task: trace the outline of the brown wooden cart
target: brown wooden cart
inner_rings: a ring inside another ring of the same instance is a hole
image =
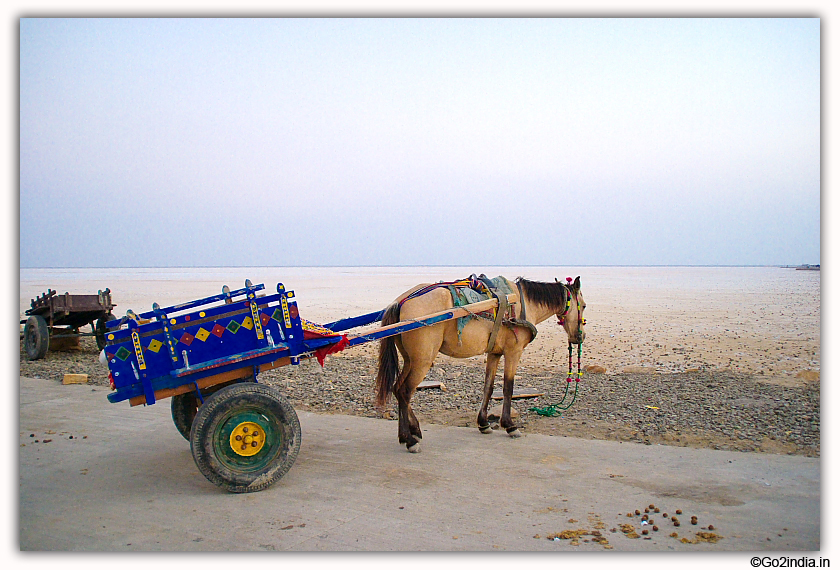
[[[31,360],[43,358],[49,349],[50,338],[62,338],[86,336],[95,336],[100,349],[105,347],[105,323],[115,318],[110,312],[117,305],[112,303],[110,289],[101,290],[95,295],[73,295],[66,293],[60,296],[52,289],[31,301],[31,308],[26,311],[27,319],[20,321],[24,326],[24,346],[27,356]],[[92,333],[83,333],[78,330],[84,325],[91,325]]]

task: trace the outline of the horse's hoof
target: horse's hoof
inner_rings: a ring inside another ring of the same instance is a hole
[[[508,430],[508,435],[513,438],[517,438],[522,436],[522,434],[518,428],[513,428]]]
[[[482,434],[491,434],[493,430],[492,429],[490,425],[489,424],[485,426],[479,426],[479,429]]]
[[[411,453],[418,453],[421,451],[419,443],[415,443],[414,445],[408,446],[407,445],[407,450]]]

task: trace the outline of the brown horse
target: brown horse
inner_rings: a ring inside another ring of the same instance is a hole
[[[456,320],[450,320],[389,337],[380,341],[379,366],[376,384],[376,405],[381,408],[385,406],[391,393],[395,394],[399,411],[398,438],[412,454],[420,451],[419,441],[422,437],[419,423],[409,403],[417,387],[426,376],[439,352],[455,358],[465,358],[487,353],[484,392],[476,422],[482,434],[492,433],[487,417],[487,408],[492,394],[499,361],[504,356],[503,406],[500,424],[512,438],[522,435],[510,417],[515,372],[524,349],[533,339],[535,328],[509,320],[498,331],[493,348],[487,349],[493,326],[492,319],[470,318],[459,337]],[[520,290],[522,299],[514,306],[516,320],[537,324],[555,314],[567,333],[570,344],[581,344],[585,338],[583,312],[586,305],[580,290],[580,276],[572,284],[535,282],[519,277],[514,284],[505,279],[512,291]],[[383,326],[448,309],[454,306],[452,296],[446,287],[433,288],[425,294],[402,300],[429,284],[421,284],[402,294],[386,309],[381,322]],[[403,358],[403,368],[399,371],[397,349]]]

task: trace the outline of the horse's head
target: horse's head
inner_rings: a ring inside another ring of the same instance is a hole
[[[568,284],[565,285],[568,296],[566,306],[557,313],[558,323],[563,326],[568,336],[570,343],[575,344],[581,344],[585,338],[585,333],[584,329],[585,321],[583,315],[586,305],[584,298],[581,291],[580,280],[579,275],[572,284],[571,278],[567,278]]]

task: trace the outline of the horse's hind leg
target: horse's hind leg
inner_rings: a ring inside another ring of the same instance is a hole
[[[481,406],[477,418],[477,423],[480,431],[484,434],[491,434],[492,430],[487,418],[487,409],[492,395],[496,373],[501,356],[496,354],[488,353],[487,357],[485,375],[485,381]]]
[[[405,384],[405,378],[411,369],[407,366],[404,368],[399,381],[398,387],[395,389],[394,394],[398,403],[398,438],[400,443],[407,443],[411,436],[410,421],[407,410],[407,402],[404,395],[403,387]]]
[[[406,380],[411,371],[412,366],[412,362],[399,337],[397,337],[397,347],[403,358],[404,365],[395,384],[394,392],[398,405],[398,438],[400,443],[407,443],[412,434],[411,423],[411,418],[409,414],[408,401],[405,392]]]
[[[420,451],[419,441],[422,437],[422,432],[418,421],[410,405],[410,401],[417,387],[429,371],[431,364],[424,363],[418,367],[415,360],[408,374],[395,392],[399,407],[399,442],[405,443],[409,452],[416,453]]]
[[[512,437],[520,437],[521,433],[518,428],[512,421],[510,416],[511,408],[511,402],[513,393],[515,372],[522,353],[522,350],[504,354],[505,356],[503,394],[503,403],[502,414],[500,420],[501,427],[505,428],[508,434]]]

